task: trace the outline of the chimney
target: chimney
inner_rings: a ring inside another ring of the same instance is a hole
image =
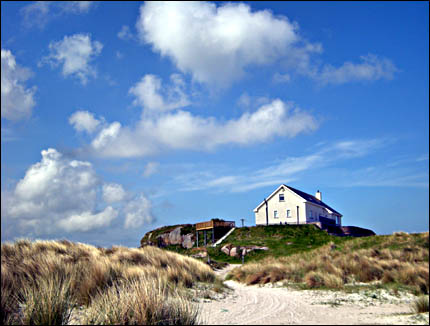
[[[315,197],[321,201],[322,201],[322,196],[320,191],[318,190],[316,193]]]

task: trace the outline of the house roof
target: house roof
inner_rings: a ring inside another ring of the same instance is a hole
[[[324,207],[328,209],[334,213],[339,215],[342,216],[341,214],[326,204],[322,201],[318,199],[314,196],[301,191],[290,186],[288,186],[284,184],[284,186],[292,191],[301,197],[308,201],[313,203]]]
[[[269,196],[268,196],[266,200],[269,200],[272,196],[276,194],[278,190],[282,187],[284,187],[288,189],[305,200],[307,201],[326,208],[333,212],[333,213],[337,215],[342,216],[342,214],[341,214],[322,201],[318,199],[314,196],[301,191],[290,186],[284,185],[286,184],[282,184]],[[261,206],[264,204],[264,201],[258,205],[254,210],[255,211]]]

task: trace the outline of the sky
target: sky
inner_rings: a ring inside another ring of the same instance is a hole
[[[43,239],[66,239],[107,247],[117,244],[136,248],[145,233],[160,226],[204,221],[219,218],[255,226],[254,208],[282,183],[312,194],[320,189],[323,201],[344,215],[341,223],[371,229],[378,234],[390,234],[395,231],[422,232],[429,231],[429,2],[126,2],[8,2],[1,2],[1,241],[12,241],[18,238]]]

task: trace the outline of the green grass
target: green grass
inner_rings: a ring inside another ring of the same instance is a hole
[[[327,243],[332,242],[337,246],[354,238],[350,237],[342,237],[332,236],[312,225],[274,225],[272,226],[261,226],[237,228],[216,248],[208,248],[208,252],[213,259],[232,263],[241,263],[241,259],[228,256],[221,251],[222,246],[229,243],[235,246],[250,246],[254,245],[268,247],[269,251],[256,251],[252,252],[245,257],[245,262],[258,261],[268,257],[277,257],[288,256],[297,253],[312,250],[318,248]]]
[[[249,253],[245,258],[244,262],[258,261],[268,257],[281,257],[315,249],[320,247],[330,242],[334,243],[337,247],[341,247],[344,242],[355,238],[351,237],[342,237],[332,236],[313,225],[274,225],[270,226],[261,226],[236,228],[222,243],[215,248],[211,247],[211,230],[207,234],[207,251],[211,259],[219,262],[232,263],[242,263],[241,258],[237,258],[226,255],[221,249],[225,244],[231,244],[234,246],[260,246],[269,247],[268,251],[259,250]],[[192,249],[185,249],[178,245],[171,245],[163,248],[167,250],[190,256],[195,253]],[[163,233],[173,230],[177,225],[154,230],[151,239]],[[200,247],[203,247],[203,240],[200,234],[199,241]],[[146,239],[149,233],[148,232],[142,240]],[[371,246],[371,242],[367,245]],[[193,232],[193,230],[188,231]]]

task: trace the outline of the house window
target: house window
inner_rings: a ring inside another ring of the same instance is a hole
[[[284,194],[279,194],[279,201],[284,201]]]
[[[291,210],[287,209],[287,218],[290,218],[291,216]]]
[[[274,212],[274,218],[277,219],[278,217],[278,212],[276,209]]]

